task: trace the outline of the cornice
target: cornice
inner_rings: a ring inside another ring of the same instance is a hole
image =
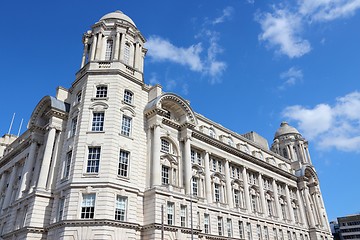
[[[109,226],[120,227],[122,228],[133,229],[137,231],[140,231],[142,227],[141,228],[141,224],[122,221],[111,220],[107,219],[90,219],[92,220],[86,219],[78,219],[76,220],[63,220],[50,225],[45,228],[45,232],[46,231],[63,227],[76,226],[105,226],[103,225]]]
[[[289,178],[296,181],[297,177],[294,175],[274,166],[262,160],[259,160],[253,156],[235,148],[228,145],[220,141],[202,133],[196,130],[193,130],[192,135],[192,137],[205,142],[209,144],[227,152],[250,162],[261,166],[267,169],[269,169],[287,178]]]

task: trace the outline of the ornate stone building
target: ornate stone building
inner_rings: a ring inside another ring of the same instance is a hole
[[[70,89],[58,87],[56,97],[45,96],[34,109],[29,122],[27,131],[15,140],[9,141],[5,135],[1,142],[4,149],[0,161],[0,239],[203,239],[250,239],[279,240],[332,239],[316,172],[313,166],[308,149],[308,143],[297,130],[283,122],[275,135],[271,150],[265,139],[253,132],[242,135],[231,131],[193,111],[188,102],[178,95],[163,92],[160,85],[150,86],[143,82],[143,65],[146,51],[144,47],[145,39],[130,18],[118,11],[103,16],[83,37],[84,49],[81,66]]]

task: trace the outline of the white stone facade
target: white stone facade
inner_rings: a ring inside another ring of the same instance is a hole
[[[266,140],[254,132],[242,135],[231,131],[193,111],[188,102],[175,94],[163,93],[160,85],[148,86],[143,82],[143,66],[146,51],[144,47],[145,39],[129,17],[118,11],[104,16],[83,36],[84,50],[80,69],[70,89],[58,87],[56,97],[45,96],[39,103],[33,112],[26,132],[6,147],[0,159],[0,234],[2,239],[205,239],[256,239],[275,240],[332,239],[316,172],[311,162],[306,140],[293,128],[284,122],[277,132],[270,151]]]

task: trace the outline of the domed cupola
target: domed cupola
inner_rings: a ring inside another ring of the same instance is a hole
[[[87,66],[89,70],[110,69],[122,70],[129,74],[142,79],[143,74],[144,58],[147,51],[144,47],[145,39],[137,28],[133,20],[122,12],[120,11],[116,11],[107,14],[100,18],[100,20],[92,26],[92,29],[87,31],[83,36],[84,50],[82,58],[81,67]]]
[[[311,164],[310,156],[308,150],[308,143],[302,136],[297,129],[291,126],[286,122],[282,122],[276,132],[274,136],[274,141],[271,147],[272,151],[288,159],[293,162],[299,161],[303,163],[307,163]]]

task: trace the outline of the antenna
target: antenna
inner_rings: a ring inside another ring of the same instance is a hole
[[[21,121],[18,132],[17,137],[19,137],[21,130],[23,122],[23,118],[22,117]]]
[[[8,134],[10,134],[12,127],[15,116],[15,113],[13,113],[13,115],[10,125],[8,132]]]

